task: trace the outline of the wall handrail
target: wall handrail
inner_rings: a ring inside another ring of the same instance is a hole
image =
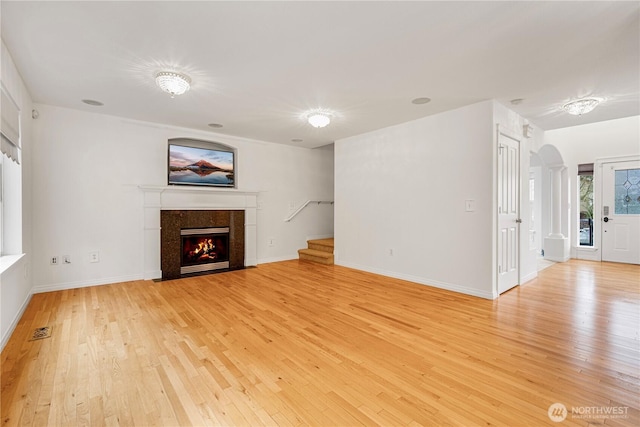
[[[314,204],[314,203],[318,205],[323,204],[329,204],[333,205],[335,201],[327,201],[311,200],[307,200],[307,201],[285,219],[285,222],[289,222],[299,213],[307,206],[310,204]]]

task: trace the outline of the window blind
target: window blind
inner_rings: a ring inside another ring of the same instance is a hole
[[[20,147],[19,142],[20,138],[19,115],[19,111],[17,106],[5,91],[4,87],[0,87],[0,151],[18,164],[19,162]]]
[[[578,174],[579,176],[584,175],[593,175],[594,169],[594,165],[595,164],[592,163],[588,164],[579,164],[578,167]]]

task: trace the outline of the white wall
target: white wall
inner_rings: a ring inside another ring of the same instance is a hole
[[[32,103],[31,98],[13,62],[10,53],[2,41],[0,56],[1,61],[0,76],[3,85],[19,108],[21,133],[21,166],[5,158],[3,171],[4,205],[5,224],[10,224],[5,230],[5,252],[16,256],[0,258],[0,350],[4,347],[31,296],[31,278],[30,274],[31,250],[31,179],[30,175],[31,167],[32,121],[31,117]]]
[[[494,211],[493,165],[494,147],[493,101],[489,101],[338,141],[335,145],[335,215],[336,263],[342,265],[488,298],[493,298],[493,236],[492,227]],[[465,212],[466,199],[476,200],[476,212]]]
[[[306,246],[306,236],[333,235],[333,212],[330,205],[309,207],[288,224],[284,222],[291,202],[296,206],[309,198],[333,199],[333,152],[329,149],[312,150],[229,137],[223,135],[133,121],[116,117],[38,104],[40,115],[34,126],[35,142],[33,157],[33,232],[34,246],[33,269],[35,289],[64,288],[136,279],[143,277],[142,241],[143,237],[143,194],[138,185],[166,185],[167,139],[179,137],[187,137],[220,142],[237,148],[237,171],[239,190],[258,191],[258,262],[296,258],[298,249]],[[71,264],[50,266],[49,257],[71,255]],[[88,263],[90,251],[100,251],[100,263]],[[275,246],[267,247],[268,238],[274,238]]]
[[[577,257],[591,259],[599,259],[596,248],[595,253],[589,254],[589,249],[580,248],[578,238],[579,198],[577,182],[577,164],[593,163],[598,159],[623,156],[640,155],[640,116],[626,118],[548,131],[545,134],[545,143],[555,146],[561,154],[567,168],[566,179],[569,189],[569,223],[568,230],[572,251],[572,257]],[[595,232],[599,232],[599,224],[595,223],[596,228]]]

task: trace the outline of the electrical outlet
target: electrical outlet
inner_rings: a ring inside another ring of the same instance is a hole
[[[50,259],[50,264],[53,265],[58,265],[59,263],[59,258],[56,256],[52,256]]]
[[[92,263],[98,263],[100,260],[99,253],[98,251],[94,251],[89,253],[89,262]]]
[[[71,264],[71,262],[70,255],[63,255],[62,259],[63,264]]]

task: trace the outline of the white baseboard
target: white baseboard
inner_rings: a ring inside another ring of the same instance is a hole
[[[557,262],[566,262],[570,259],[572,259],[568,256],[564,257],[557,257],[549,256],[545,255],[544,258],[546,260]]]
[[[160,270],[154,270],[152,271],[145,271],[143,275],[143,280],[149,280],[160,279],[162,276],[162,271]]]
[[[10,338],[17,325],[19,321],[23,315],[33,295],[33,291],[27,295],[25,300],[19,309],[6,332],[2,337],[0,343],[0,352],[2,351]]]
[[[262,258],[257,260],[257,264],[263,264],[276,262],[285,261],[296,259],[298,259],[298,255],[297,253],[294,255],[290,255],[278,257]]]
[[[574,251],[575,252],[573,258],[585,260],[596,261],[601,261],[601,256],[600,252],[596,249],[590,248],[575,248]]]
[[[112,277],[83,281],[69,282],[34,286],[32,290],[33,293],[40,293],[72,289],[95,286],[98,286],[116,283],[141,280],[145,280],[142,275],[135,274],[137,275],[129,275]]]
[[[411,275],[389,271],[381,269],[364,266],[353,263],[344,262],[340,261],[335,263],[338,265],[384,276],[408,281],[420,284],[450,291],[487,299],[495,299],[493,292],[482,291],[461,285],[453,284]]]
[[[523,284],[534,279],[538,277],[538,273],[539,272],[535,271],[521,278],[521,284]]]

